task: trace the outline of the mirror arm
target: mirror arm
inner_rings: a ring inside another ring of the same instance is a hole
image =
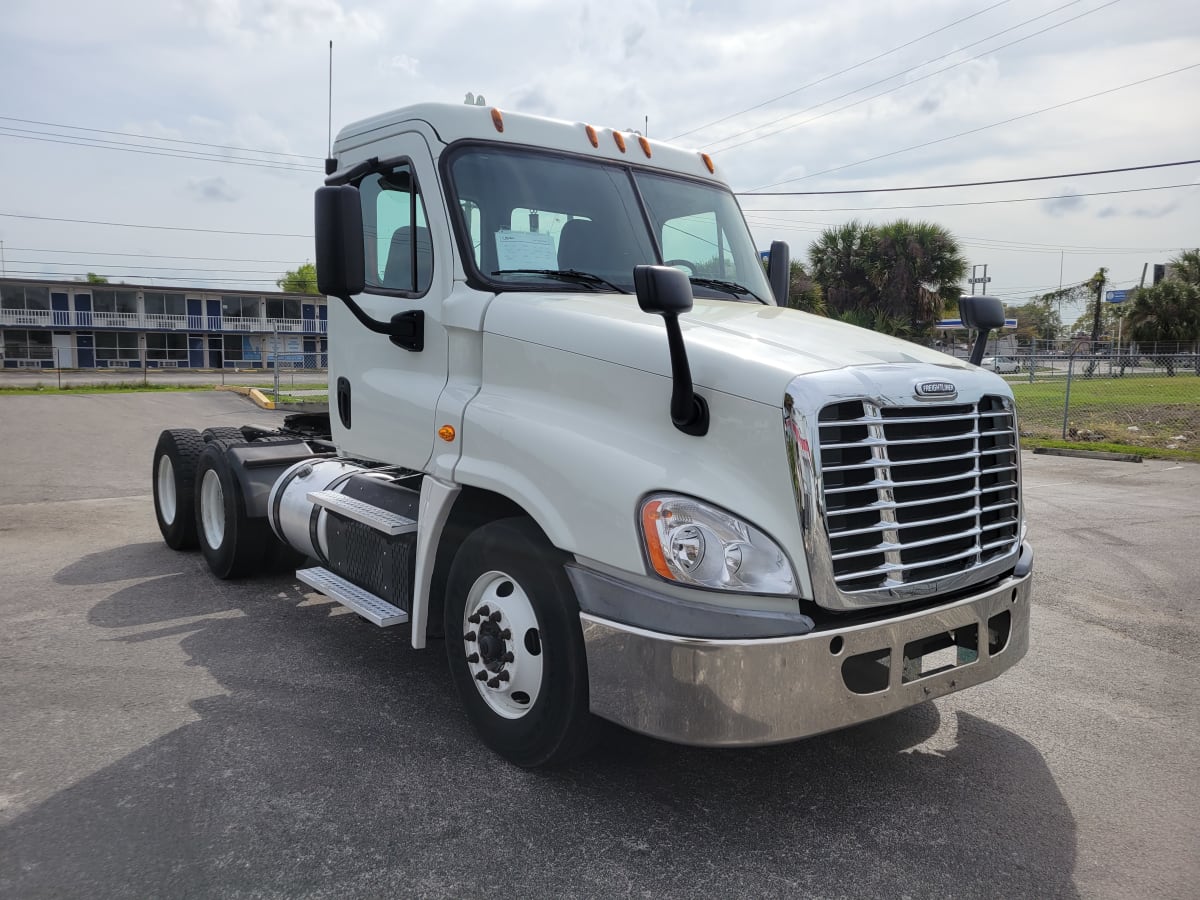
[[[420,310],[410,311],[397,314],[388,322],[372,319],[350,296],[338,296],[361,324],[372,332],[388,336],[393,344],[414,352],[423,351],[423,326],[424,312]]]
[[[969,358],[970,363],[977,366],[981,364],[983,358],[985,353],[990,329],[980,328],[977,332],[977,336]]]
[[[695,436],[707,435],[710,422],[708,405],[703,397],[695,393],[685,346],[677,313],[663,313],[671,361],[673,383],[670,409],[673,425],[683,433]]]

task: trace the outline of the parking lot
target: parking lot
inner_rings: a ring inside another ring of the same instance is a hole
[[[1032,647],[1027,660],[999,680],[867,725],[790,745],[733,752],[680,748],[609,728],[596,751],[563,771],[525,772],[502,763],[475,740],[455,698],[440,645],[413,652],[403,628],[378,630],[287,577],[234,583],[212,579],[198,554],[173,553],[160,542],[149,494],[153,443],[161,427],[276,422],[281,418],[226,393],[0,396],[0,885],[4,897],[704,896],[1195,898],[1200,880],[1200,552],[1200,466],[1153,460],[1135,464],[1023,455],[1026,508],[1037,553]]]

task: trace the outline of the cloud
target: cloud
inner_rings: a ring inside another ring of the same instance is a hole
[[[645,34],[646,30],[643,25],[631,25],[624,30],[623,40],[624,54],[627,59],[632,58],[637,47],[642,38]]]
[[[1045,201],[1041,204],[1043,210],[1051,216],[1059,217],[1080,210],[1086,205],[1086,201],[1079,195],[1073,193]]]
[[[1159,219],[1171,214],[1180,208],[1180,203],[1176,201],[1171,201],[1162,205],[1150,207],[1138,207],[1126,209],[1111,205],[1105,207],[1097,213],[1097,218],[1103,219],[1121,217],[1130,217],[1144,219]]]
[[[203,202],[235,202],[240,198],[240,194],[221,175],[207,178],[190,178],[187,182],[187,190]]]
[[[309,39],[313,36],[339,36],[343,38],[371,38],[383,31],[384,21],[373,11],[349,10],[338,0],[191,0],[182,6],[203,28],[219,38],[251,44],[264,40],[273,42]]]

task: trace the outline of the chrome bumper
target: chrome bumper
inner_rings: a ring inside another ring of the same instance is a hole
[[[867,721],[995,678],[1019,661],[1028,652],[1031,574],[1010,578],[986,591],[951,604],[882,621],[795,636],[753,639],[703,639],[663,634],[581,613],[589,672],[591,709],[596,714],[640,733],[683,744],[710,746],[766,745],[806,737]],[[958,664],[922,677],[919,662],[906,659],[906,648],[919,658],[927,640],[950,634],[961,649],[940,651],[939,665],[949,651]],[[964,646],[976,634],[974,651]]]

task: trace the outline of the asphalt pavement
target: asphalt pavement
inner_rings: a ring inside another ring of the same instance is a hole
[[[1135,464],[1023,455],[1027,511],[1037,552],[1032,650],[1024,662],[998,680],[873,723],[788,746],[715,752],[674,746],[610,728],[593,754],[558,772],[524,772],[499,761],[474,739],[455,697],[440,645],[413,652],[403,628],[378,630],[287,577],[224,583],[210,577],[199,554],[173,553],[160,542],[149,494],[154,440],[162,427],[277,422],[281,417],[230,394],[205,393],[0,397],[0,896],[7,897],[786,897],[1193,898],[1200,883],[1200,680],[1200,552],[1200,466],[1156,461]]]

